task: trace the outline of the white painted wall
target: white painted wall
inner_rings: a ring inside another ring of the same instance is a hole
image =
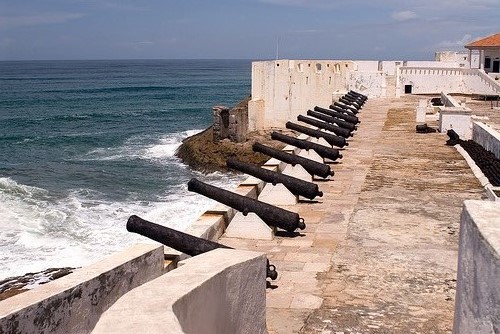
[[[497,83],[482,71],[475,69],[445,68],[421,67],[400,67],[399,84],[403,93],[405,85],[412,85],[412,94],[435,94],[444,91],[451,93],[476,94],[498,94],[500,91],[500,84]]]
[[[79,269],[68,275],[34,289],[9,298],[0,302],[0,333],[30,334],[35,333],[90,333],[104,311],[123,295],[132,289],[164,273],[164,247],[156,243],[135,245],[127,250],[113,255],[95,264]]]
[[[108,311],[103,314],[92,333],[146,333],[150,334],[159,333],[213,334],[228,333],[249,333],[262,334],[266,333],[266,256],[261,253],[230,249],[217,249],[180,262],[179,267],[131,291],[118,300]]]
[[[487,125],[481,122],[473,122],[473,128],[472,139],[479,144],[488,151],[492,152],[500,160],[500,133],[494,129]]]
[[[283,127],[287,120],[295,120],[298,115],[304,113],[315,105],[326,106],[332,103],[332,94],[348,91],[346,80],[348,72],[354,69],[354,63],[350,61],[300,60],[278,60],[274,61],[252,62],[252,98],[249,104],[249,131],[274,127]]]
[[[381,72],[373,72],[351,71],[348,78],[348,89],[352,90],[370,97],[385,97],[387,85],[386,84],[386,76]]]
[[[497,333],[500,329],[500,291],[499,287],[500,269],[500,225],[497,220],[500,215],[500,203],[489,201],[473,201],[465,201],[460,221],[460,230],[456,296],[455,303],[455,312],[453,328],[453,334],[468,334]]]

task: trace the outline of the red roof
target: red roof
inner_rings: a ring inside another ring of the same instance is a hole
[[[500,33],[498,33],[487,37],[468,44],[464,47],[469,48],[473,48],[494,47],[500,47]]]

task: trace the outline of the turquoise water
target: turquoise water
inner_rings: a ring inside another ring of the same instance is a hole
[[[140,60],[134,61],[60,61],[0,62],[0,278],[52,267],[85,265],[143,239],[125,231],[127,216],[135,214],[173,228],[184,229],[214,202],[187,191],[187,182],[193,175],[225,187],[232,187],[239,177],[223,174],[199,175],[180,162],[174,154],[182,139],[208,127],[212,121],[211,106],[219,104],[232,106],[250,93],[250,60]]]

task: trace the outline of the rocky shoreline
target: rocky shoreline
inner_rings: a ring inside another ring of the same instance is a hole
[[[0,281],[0,301],[29,290],[38,286],[49,282],[67,275],[73,272],[75,268],[64,267],[66,268],[50,268],[40,272],[34,273],[28,273],[22,276],[10,277]]]
[[[285,144],[271,139],[271,132],[276,131],[290,135],[295,133],[285,128],[270,129],[250,132],[246,134],[246,141],[239,143],[232,142],[228,139],[219,140],[214,140],[213,129],[213,125],[205,130],[184,140],[175,155],[184,163],[194,169],[206,173],[218,171],[227,171],[226,160],[231,157],[235,157],[244,162],[252,163],[260,165],[270,158],[262,153],[253,152],[252,145],[256,142],[278,149],[284,148]],[[232,109],[242,112],[247,112],[249,98],[245,98]]]

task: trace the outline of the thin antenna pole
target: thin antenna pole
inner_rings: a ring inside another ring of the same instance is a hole
[[[276,60],[280,59],[279,58],[279,37],[277,38],[276,53]]]

